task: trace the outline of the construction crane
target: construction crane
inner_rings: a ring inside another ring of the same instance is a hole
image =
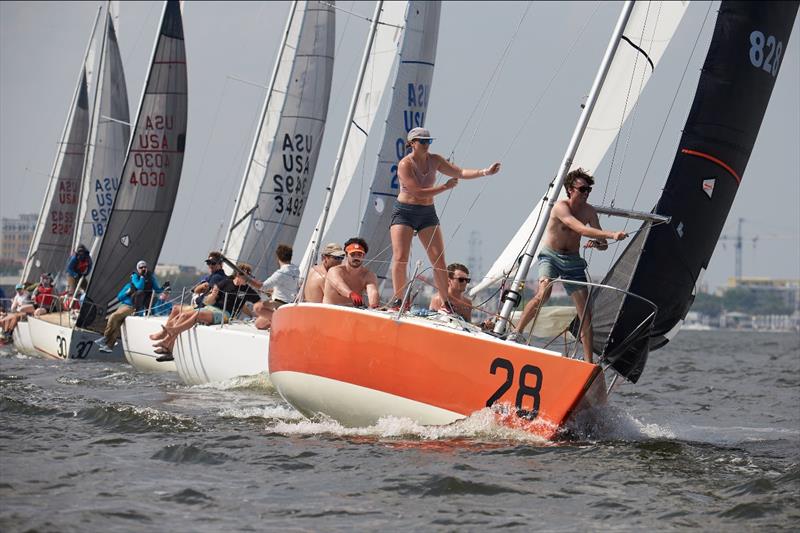
[[[735,278],[737,281],[742,279],[742,250],[743,246],[742,225],[745,219],[740,217],[738,218],[737,231],[736,236],[726,235],[721,235],[719,241],[723,242],[724,247],[724,241],[734,241],[735,257]],[[759,236],[752,237],[753,248],[755,249]]]

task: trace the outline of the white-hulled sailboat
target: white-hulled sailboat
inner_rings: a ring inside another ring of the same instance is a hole
[[[35,283],[43,272],[54,274],[57,280],[78,240],[81,206],[89,189],[88,182],[92,173],[88,170],[95,142],[112,155],[116,152],[123,152],[129,137],[127,122],[129,118],[126,85],[116,36],[114,3],[106,3],[104,32],[99,42],[94,39],[102,7],[98,9],[98,13],[84,57],[78,84],[59,148],[22,277],[24,283]],[[22,353],[37,355],[27,322],[20,322],[15,331],[15,339],[20,339],[17,347]],[[90,81],[94,72],[93,57],[99,55],[99,64],[93,110],[89,110]],[[103,116],[115,116],[119,123],[111,126],[111,131],[103,126],[107,119]],[[119,138],[106,142],[104,138],[106,134]],[[64,319],[59,313],[47,318]],[[100,54],[93,52],[100,45]]]
[[[278,56],[275,63],[252,147],[225,242],[224,254],[253,265],[253,274],[260,279],[266,279],[278,244],[293,242],[306,204],[322,142],[331,89],[335,44],[335,11],[331,4],[315,1],[295,1],[291,5]],[[258,331],[252,324],[235,323],[216,326],[199,326],[180,335],[174,350],[175,361],[157,362],[150,334],[159,331],[165,317],[128,317],[123,326],[122,339],[127,360],[138,370],[160,372],[177,370],[185,383],[194,384],[223,380],[231,377],[260,373],[266,366],[267,331]]]
[[[138,260],[143,259],[150,264],[156,265],[178,189],[186,140],[187,98],[186,62],[181,9],[178,1],[167,1],[164,8],[132,136],[118,165],[113,158],[105,159],[99,153],[94,160],[99,172],[91,183],[105,190],[106,181],[118,180],[116,195],[106,220],[93,221],[86,226],[94,231],[95,224],[105,222],[101,235],[97,235],[92,247],[96,252],[94,268],[78,318],[74,321],[68,313],[31,319],[31,332],[37,351],[46,356],[62,359],[98,359],[123,360],[123,353],[120,345],[110,354],[103,354],[93,342],[101,336],[107,315],[115,309],[115,297]],[[108,127],[127,125],[126,121],[110,115],[100,116]],[[98,122],[97,147],[121,136],[102,136]],[[114,107],[104,108],[101,102],[97,106],[113,114]],[[113,65],[108,62],[105,77]],[[87,194],[102,193],[98,188]],[[101,151],[108,154],[110,148]]]
[[[551,346],[542,348],[502,341],[502,333],[488,334],[458,320],[427,320],[392,314],[318,304],[282,306],[274,316],[270,346],[270,378],[284,398],[307,416],[322,413],[346,425],[371,425],[384,416],[408,417],[422,424],[448,424],[487,407],[495,409],[502,423],[526,428],[550,439],[576,412],[606,400],[606,371],[635,382],[641,374],[649,349],[661,345],[688,309],[694,285],[710,257],[745,168],[780,66],[775,53],[768,64],[768,48],[784,50],[797,12],[797,3],[723,2],[695,97],[666,187],[654,213],[642,217],[665,221],[656,226],[648,220],[612,271],[607,285],[588,284],[597,296],[592,302],[595,314],[607,327],[605,336],[596,328],[594,351],[601,358],[598,364],[577,360]],[[546,220],[576,153],[605,78],[619,49],[631,45],[647,60],[651,32],[627,33],[636,8],[629,1],[625,6],[588,99],[541,216]],[[527,245],[497,328],[505,327],[543,232],[541,227]],[[653,301],[669,310],[656,318]],[[747,47],[762,47],[748,56]],[[599,309],[598,302],[610,302]],[[659,281],[648,282],[653,274]]]

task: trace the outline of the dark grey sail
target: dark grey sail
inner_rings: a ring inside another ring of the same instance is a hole
[[[36,282],[42,273],[56,274],[62,272],[70,253],[78,212],[81,180],[83,172],[89,123],[89,104],[85,63],[81,69],[79,83],[59,146],[49,184],[22,276],[22,282]]]
[[[711,42],[693,102],[666,185],[653,213],[671,217],[671,223],[647,227],[631,242],[603,281],[646,298],[659,307],[648,343],[637,338],[636,330],[650,311],[632,298],[598,299],[593,303],[593,321],[613,326],[595,328],[595,349],[626,379],[636,383],[644,369],[649,350],[661,347],[677,332],[694,298],[696,284],[708,264],[743,176],[768,104],[798,9],[798,2],[722,2]]]
[[[116,294],[125,282],[139,260],[146,260],[152,267],[156,264],[168,227],[178,189],[185,149],[187,117],[187,82],[185,50],[181,10],[177,1],[168,1],[164,9],[150,67],[113,208],[107,224],[106,235],[95,258],[95,265],[77,326],[101,332],[107,312],[114,307]]]

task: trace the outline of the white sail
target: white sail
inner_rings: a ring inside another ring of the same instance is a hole
[[[338,173],[337,184],[333,193],[325,227],[321,227],[323,219],[327,214],[323,211],[312,235],[300,266],[301,272],[305,272],[312,261],[313,250],[318,242],[323,242],[344,197],[361,158],[370,131],[374,121],[384,92],[397,57],[408,1],[389,1],[384,3],[380,16],[380,24],[377,29],[364,76],[364,81],[358,97],[350,131]]]
[[[618,48],[584,135],[573,161],[573,168],[581,167],[593,172],[602,160],[634,106],[675,32],[688,6],[688,2],[655,1],[636,3],[624,32],[623,42]],[[520,228],[481,281],[469,291],[472,296],[483,289],[494,285],[515,269],[518,257],[539,225],[548,223],[542,216],[546,202],[543,197],[536,205]]]
[[[89,126],[89,90],[87,78],[87,64],[90,60],[99,15],[98,11],[83,59],[77,84],[58,146],[58,149],[49,180],[47,189],[21,277],[22,282],[35,282],[41,273],[55,273],[62,271],[69,255],[78,214],[81,178],[83,173],[86,145]]]
[[[84,175],[81,193],[81,207],[79,215],[79,225],[76,230],[73,245],[84,244],[93,251],[98,248],[104,237],[107,223],[119,184],[120,175],[130,137],[128,97],[124,73],[112,13],[107,10],[105,20],[105,30],[98,74],[99,84],[96,91],[89,142],[84,169]]]
[[[385,279],[392,256],[390,230],[392,208],[399,192],[397,173],[398,162],[406,155],[406,135],[412,128],[424,126],[431,91],[437,47],[441,2],[410,1],[394,84],[390,94],[390,105],[376,167],[358,234],[366,240],[370,248],[370,269],[381,279]]]
[[[259,126],[240,190],[223,251],[226,256],[250,263],[257,278],[264,279],[276,266],[274,259],[277,246],[294,242],[311,186],[320,150],[328,108],[332,79],[335,42],[335,12],[330,4],[317,1],[293,3],[288,22],[286,36],[265,102]]]

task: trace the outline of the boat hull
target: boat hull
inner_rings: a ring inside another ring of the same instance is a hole
[[[241,376],[255,375],[268,372],[269,331],[258,330],[252,325],[239,323],[225,326],[197,326],[178,336],[173,352],[178,373],[184,384],[195,385],[226,380]]]
[[[99,346],[94,342],[102,336],[93,331],[72,327],[66,313],[52,313],[38,317],[29,317],[28,321],[32,341],[36,354],[45,358],[62,360],[67,359],[124,362],[124,355],[121,343],[117,343],[111,353],[99,352]]]
[[[493,407],[503,423],[528,429],[546,438],[552,438],[578,406],[596,403],[593,397],[584,399],[593,382],[603,383],[600,366],[564,357],[555,352],[502,341],[486,334],[412,318],[397,319],[391,314],[319,304],[300,304],[281,307],[273,317],[269,351],[270,378],[282,396],[307,417],[321,413],[349,426],[372,425],[382,416],[408,417],[422,424],[447,424],[487,407]]]
[[[175,361],[159,362],[155,360],[159,355],[154,352],[153,342],[148,335],[158,332],[169,317],[163,316],[150,317],[128,316],[122,325],[120,338],[126,360],[138,371],[153,373],[176,372]]]
[[[27,320],[18,322],[13,332],[13,340],[15,348],[18,352],[31,356],[37,355],[36,351],[34,347],[30,333],[30,328]]]

